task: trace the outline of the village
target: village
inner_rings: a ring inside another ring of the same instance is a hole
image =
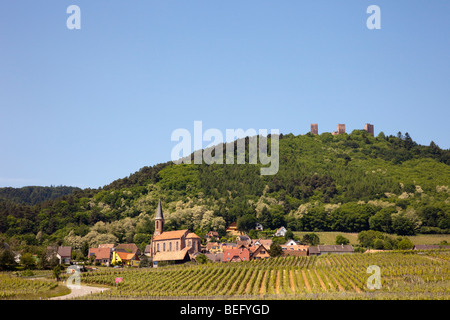
[[[218,231],[209,231],[203,240],[196,234],[187,230],[180,230],[164,231],[164,225],[165,221],[162,208],[161,201],[159,201],[155,217],[155,230],[150,244],[146,245],[142,252],[135,243],[117,244],[101,244],[94,248],[89,248],[88,257],[89,264],[97,266],[114,267],[156,267],[165,265],[186,263],[191,261],[201,263],[209,262],[216,263],[242,262],[246,261],[266,259],[276,256],[286,257],[291,256],[317,256],[327,254],[349,254],[354,253],[354,247],[349,244],[323,245],[306,245],[292,239],[286,238],[287,229],[283,227],[278,228],[271,238],[263,239],[252,239],[246,234],[239,231],[235,221],[225,231],[236,241],[232,242],[218,242],[219,236]],[[56,257],[59,263],[67,265],[78,263],[72,260],[72,248],[69,246],[47,247],[48,255]],[[436,249],[434,246],[418,245],[413,248],[417,250]],[[262,226],[258,223],[255,228],[262,231]],[[273,243],[276,238],[276,245]],[[277,254],[273,252],[278,250]]]

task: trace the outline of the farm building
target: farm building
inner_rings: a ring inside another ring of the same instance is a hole
[[[294,244],[296,245],[281,245],[283,256],[307,256],[308,254],[308,252],[309,246]]]
[[[330,253],[335,254],[339,254],[352,253],[354,252],[353,247],[352,245],[320,245],[316,246],[313,246],[309,247],[309,251],[308,254],[311,255],[318,255]]]

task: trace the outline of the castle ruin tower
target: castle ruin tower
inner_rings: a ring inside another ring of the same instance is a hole
[[[374,136],[374,125],[367,123],[366,122],[364,129],[367,132],[373,136]]]
[[[337,127],[337,131],[333,131],[332,134],[333,135],[337,135],[346,133],[345,132],[345,124],[338,124]]]
[[[312,135],[318,135],[318,125],[316,122],[315,124],[311,124],[311,131],[310,131]]]
[[[345,132],[345,124],[338,124],[337,127],[337,134],[344,134]]]
[[[159,200],[156,212],[155,221],[155,230],[154,235],[159,235],[163,233],[164,229],[164,220],[161,202],[160,198]]]

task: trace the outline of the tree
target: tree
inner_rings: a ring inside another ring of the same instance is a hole
[[[309,233],[304,235],[301,241],[301,243],[305,245],[310,244],[308,245],[314,246],[318,245],[320,242],[319,236],[317,234],[313,233]]]
[[[208,259],[205,254],[200,254],[198,255],[197,255],[195,259],[198,263],[202,264],[206,264],[208,261]]]
[[[374,249],[380,250],[384,249],[384,242],[383,240],[378,238],[373,241],[373,245]]]
[[[377,212],[376,214],[369,218],[369,225],[371,230],[382,231],[380,232],[391,233],[392,231],[392,220],[391,216],[392,214],[397,212],[397,210],[393,207],[386,207]]]
[[[26,269],[33,269],[36,267],[36,263],[34,258],[31,253],[24,253],[21,255],[20,262]]]
[[[294,238],[294,235],[291,229],[288,229],[285,234],[285,240],[287,241]]]
[[[6,249],[0,249],[0,270],[14,270],[17,264],[16,265],[14,253],[8,248],[4,248]]]
[[[341,235],[340,235],[336,236],[335,244],[336,243],[338,245],[346,245],[350,243],[349,239],[346,238]]]
[[[151,263],[149,258],[145,255],[144,255],[140,258],[139,267],[140,268],[147,267],[151,266]]]
[[[412,221],[403,215],[395,215],[392,219],[392,224],[393,230],[396,234],[401,235],[413,235],[415,234],[414,225]]]
[[[399,241],[397,245],[397,248],[400,250],[408,250],[413,249],[414,245],[409,238],[405,237],[403,237],[402,240]]]
[[[358,235],[358,240],[361,246],[364,247],[369,248],[373,248],[375,239],[380,239],[384,241],[385,237],[381,232],[372,230],[368,230],[366,231],[361,231]]]
[[[282,255],[282,249],[280,245],[276,243],[272,243],[269,250],[269,253],[271,257],[277,257]]]
[[[63,267],[60,265],[58,265],[53,268],[53,274],[57,282],[58,280],[59,282],[61,273]]]
[[[247,214],[242,216],[237,219],[237,228],[238,230],[243,232],[247,232],[250,230],[255,228],[256,224],[256,217],[250,214]]]

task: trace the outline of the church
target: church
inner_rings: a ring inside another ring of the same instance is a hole
[[[201,251],[201,238],[188,230],[164,231],[164,219],[161,201],[159,198],[159,200],[155,218],[155,229],[151,244],[152,258],[154,265],[161,261],[173,261],[176,263],[183,263],[191,260],[191,256]]]

